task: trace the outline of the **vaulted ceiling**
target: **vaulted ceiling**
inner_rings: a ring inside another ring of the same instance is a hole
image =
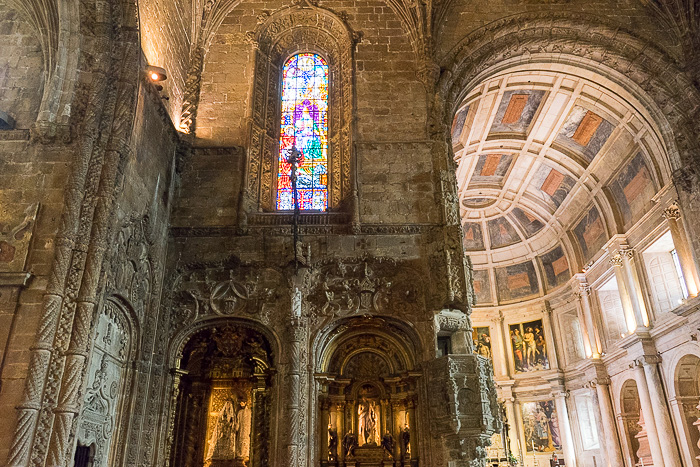
[[[667,184],[668,169],[664,151],[649,118],[639,111],[640,104],[593,73],[576,70],[523,69],[491,78],[473,89],[457,111],[452,130],[465,246],[475,266],[477,295],[481,294],[481,304],[502,303],[542,295],[564,284],[588,262],[600,256],[601,249],[612,235],[627,231],[645,215],[655,194]]]

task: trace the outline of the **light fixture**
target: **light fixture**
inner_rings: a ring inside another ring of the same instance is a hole
[[[150,65],[146,67],[146,73],[149,79],[154,82],[167,80],[166,72],[164,68]]]

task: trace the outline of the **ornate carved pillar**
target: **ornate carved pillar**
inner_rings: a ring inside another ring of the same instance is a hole
[[[561,391],[554,394],[556,410],[558,415],[562,439],[564,457],[567,466],[576,467],[576,463],[575,450],[566,400],[567,395],[565,391]]]
[[[658,362],[661,360],[656,356],[644,356],[637,361],[637,367],[641,364],[646,381],[648,393],[652,408],[654,417],[654,422],[656,426],[661,449],[664,455],[664,462],[666,467],[681,467],[680,455],[674,434],[674,428],[670,419],[668,405],[665,398],[662,382],[658,370]]]
[[[618,436],[609,388],[609,380],[606,378],[599,378],[589,384],[595,388],[604,432],[603,437],[604,444],[609,464],[612,467],[624,467],[620,441]]]
[[[558,361],[559,359],[558,350],[554,336],[554,332],[552,324],[552,309],[546,301],[543,311],[543,325],[545,332],[545,339],[548,350],[547,353],[551,369],[555,369],[559,368]]]
[[[640,402],[650,447],[652,456],[654,463],[654,467],[665,467],[664,458],[654,418],[654,413],[644,370],[641,363],[637,360],[632,365],[634,372],[634,376],[637,386]]]
[[[583,316],[584,332],[584,343],[586,350],[587,356],[591,356],[594,358],[599,358],[602,350],[601,340],[597,327],[594,322],[590,296],[591,296],[591,289],[584,274],[575,274],[578,281],[578,289],[575,294],[579,297],[581,312]]]
[[[285,423],[287,427],[286,452],[284,463],[290,467],[295,467],[303,464],[302,452],[305,448],[300,444],[301,426],[301,415],[300,398],[302,371],[302,357],[305,333],[305,327],[300,318],[292,318],[289,330],[288,356],[286,382],[285,386],[286,392],[287,419]]]
[[[170,403],[168,413],[168,423],[165,454],[164,457],[166,467],[170,465],[171,452],[174,441],[173,437],[175,424],[176,414],[180,394],[181,378],[188,373],[178,368],[173,368],[171,371],[172,378]]]
[[[682,225],[680,208],[674,203],[663,211],[663,215],[667,222],[676,250],[686,286],[690,297],[696,297],[700,288],[700,280],[686,232]]]
[[[618,290],[625,316],[628,331],[632,332],[638,327],[643,326],[644,321],[642,317],[641,312],[632,299],[634,292],[629,283],[629,278],[625,270],[625,263],[621,254],[615,252],[610,259],[610,263],[613,268],[618,286]]]
[[[415,416],[416,402],[413,397],[407,400],[407,411],[410,428],[411,439],[410,443],[411,449],[411,459],[416,458],[418,454],[420,433],[418,431],[418,425],[416,422],[416,414]]]

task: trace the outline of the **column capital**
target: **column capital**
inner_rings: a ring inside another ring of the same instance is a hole
[[[609,262],[611,266],[616,267],[622,267],[623,262],[622,257],[619,253],[616,253],[609,258]]]
[[[585,385],[584,383],[584,387],[588,387],[592,389],[596,389],[599,386],[604,386],[609,385],[611,381],[609,377],[600,377],[600,376],[588,381]]]
[[[498,315],[491,318],[491,322],[498,325],[498,324],[502,324],[504,320],[504,315],[502,311],[500,309],[498,312]]]
[[[582,283],[579,283],[576,291],[574,292],[579,299],[583,299],[583,298],[591,295],[591,288],[589,284],[584,282],[580,282]]]
[[[553,391],[552,390],[551,397],[552,397],[556,399],[559,398],[563,398],[565,399],[570,397],[570,391],[565,389],[558,389]]]
[[[667,219],[668,220],[678,220],[681,218],[681,214],[680,209],[676,202],[674,202],[662,212],[663,217]]]
[[[621,245],[618,251],[620,255],[624,258],[629,260],[633,258],[635,250],[631,247],[627,245]]]
[[[634,361],[630,364],[630,368],[637,367],[642,367],[657,364],[661,362],[661,358],[659,354],[653,354],[649,355],[643,355],[633,360]]]

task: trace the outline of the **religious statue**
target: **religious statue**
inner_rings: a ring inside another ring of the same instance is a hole
[[[207,452],[206,459],[210,464],[212,459],[234,459],[236,452],[236,439],[238,432],[238,423],[235,405],[236,401],[228,398],[224,403],[222,408],[216,420],[216,423],[207,443],[208,447]]]
[[[370,401],[362,400],[358,406],[358,426],[360,441],[362,445],[369,444],[378,444],[378,436],[377,425],[378,419],[377,406],[374,401]]]
[[[394,446],[394,440],[390,432],[388,431],[383,435],[381,443],[382,448],[386,451],[390,458],[393,458]]]
[[[329,423],[328,428],[328,459],[332,461],[336,460],[337,456],[337,446],[338,442],[337,431]]]
[[[250,447],[251,410],[246,401],[232,397],[225,401],[217,418],[212,432],[207,442],[207,452],[204,465],[210,465],[213,460],[226,460],[243,459],[246,463],[249,457]]]
[[[411,450],[410,445],[410,430],[407,424],[403,430],[401,434],[401,449],[402,457],[406,458],[410,457]]]
[[[353,432],[349,431],[344,437],[343,442],[343,447],[345,454],[345,458],[354,457],[354,451],[357,446],[357,438]]]

